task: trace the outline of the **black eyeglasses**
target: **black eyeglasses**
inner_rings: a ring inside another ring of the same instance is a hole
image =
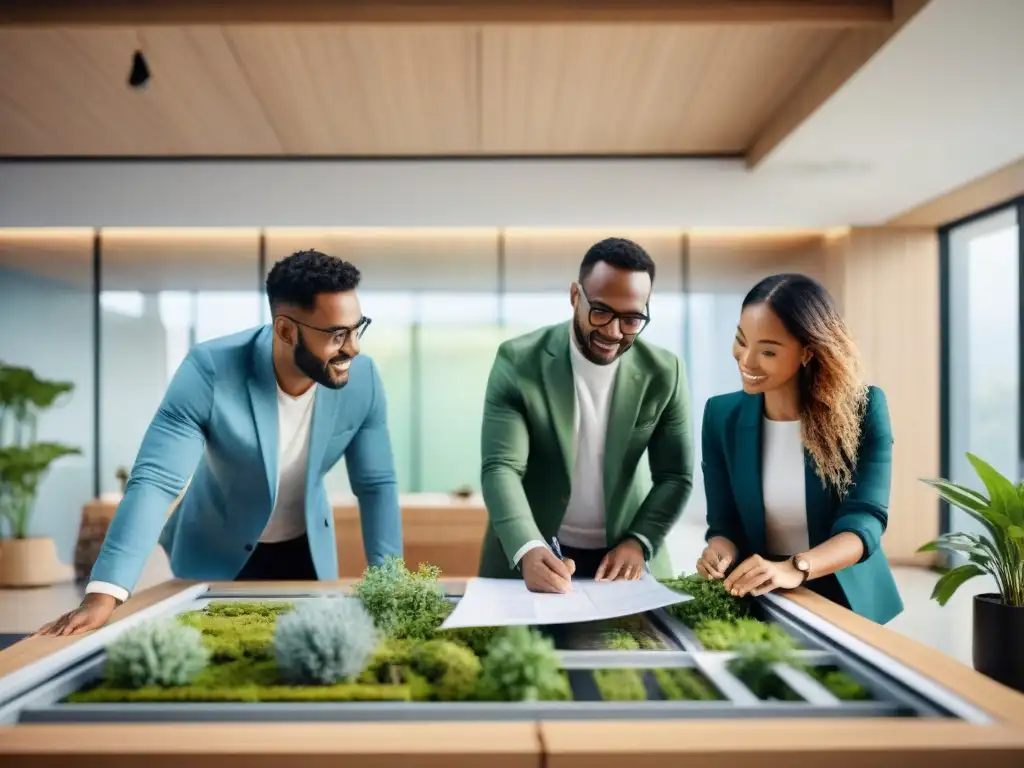
[[[354,333],[356,339],[360,339],[372,322],[369,317],[363,316],[358,323],[353,326],[347,327],[340,327],[322,328],[304,323],[284,314],[278,315],[295,323],[300,326],[322,333],[330,335],[330,344],[335,347],[340,348],[346,344],[350,334]]]
[[[577,288],[589,305],[589,313],[588,317],[590,324],[596,327],[603,327],[609,325],[613,320],[618,319],[621,332],[626,335],[638,335],[650,321],[649,310],[649,301],[645,308],[648,314],[640,313],[621,313],[601,304],[594,304],[584,290],[581,284],[577,282]]]

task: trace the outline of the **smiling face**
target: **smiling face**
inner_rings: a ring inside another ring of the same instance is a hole
[[[614,267],[606,262],[598,262],[582,283],[574,283],[569,294],[574,310],[573,326],[579,349],[586,358],[597,365],[610,364],[628,350],[647,323],[647,308],[652,289],[651,277],[647,272]]]
[[[359,354],[359,335],[365,323],[359,301],[354,291],[319,293],[311,310],[289,306],[275,319],[280,337],[292,347],[292,360],[298,372],[324,387],[338,390],[347,383],[352,359]]]
[[[750,305],[743,309],[733,344],[733,354],[738,364],[744,391],[750,394],[756,394],[794,385],[801,367],[810,359],[811,355],[805,346],[787,330],[777,315],[767,304],[762,302]]]

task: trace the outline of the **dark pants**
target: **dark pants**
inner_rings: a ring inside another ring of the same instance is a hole
[[[236,577],[238,581],[262,580],[301,581],[318,579],[310,552],[306,534],[297,538],[281,542],[267,543],[259,543],[242,569]]]
[[[583,549],[562,545],[561,549],[563,558],[572,559],[576,568],[573,578],[593,579],[603,558],[611,550],[607,548],[597,549]]]

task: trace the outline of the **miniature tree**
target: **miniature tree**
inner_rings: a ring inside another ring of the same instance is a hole
[[[354,679],[362,672],[381,638],[372,618],[358,600],[346,598],[321,598],[300,604],[293,612],[282,615],[277,619],[274,635],[274,649],[278,670],[284,682],[296,685],[329,685]]]

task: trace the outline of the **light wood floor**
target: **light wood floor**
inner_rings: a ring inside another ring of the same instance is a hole
[[[980,592],[993,591],[991,580],[979,578],[965,584],[944,608],[929,598],[938,575],[930,570],[913,568],[896,568],[895,576],[905,604],[905,611],[889,624],[891,628],[953,657],[967,665],[971,665],[972,596]],[[82,587],[70,584],[30,590],[0,590],[0,633],[27,633],[78,604],[82,595]],[[684,521],[670,535],[668,545],[676,571],[691,572],[703,545],[703,528]],[[142,589],[170,578],[170,571],[163,551],[158,549],[147,564],[138,587]]]

